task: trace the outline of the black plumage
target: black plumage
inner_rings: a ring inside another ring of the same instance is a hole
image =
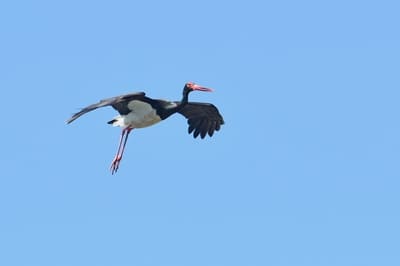
[[[195,90],[204,91],[212,91],[211,89],[200,86],[191,82],[185,84],[181,101],[169,101],[158,99],[147,98],[144,92],[139,92],[122,95],[101,100],[97,103],[88,106],[73,115],[67,122],[69,124],[81,116],[100,107],[111,106],[121,115],[108,122],[109,123],[123,128],[117,154],[114,159],[111,168],[113,173],[117,171],[126,143],[129,134],[132,129],[150,126],[169,117],[175,113],[179,113],[187,118],[189,134],[193,133],[194,138],[200,137],[204,139],[206,135],[213,136],[214,132],[219,130],[224,121],[222,116],[213,104],[207,103],[189,102],[188,97],[189,93]]]

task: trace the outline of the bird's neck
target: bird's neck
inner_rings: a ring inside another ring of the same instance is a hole
[[[187,90],[183,91],[183,94],[182,99],[180,103],[181,106],[183,106],[187,104],[188,102],[188,98],[190,91],[185,91]]]
[[[176,112],[183,108],[188,102],[188,98],[190,91],[188,91],[184,90],[183,93],[181,101],[179,102],[175,108],[175,112]]]
[[[184,91],[183,94],[181,101],[171,102],[171,104],[163,105],[165,106],[158,111],[161,118],[161,119],[165,119],[172,115],[173,114],[180,111],[188,102],[188,98],[189,92]]]

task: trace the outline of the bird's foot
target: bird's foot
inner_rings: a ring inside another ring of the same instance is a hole
[[[116,173],[119,167],[120,162],[122,158],[120,155],[117,155],[113,160],[111,164],[110,169],[112,174]]]

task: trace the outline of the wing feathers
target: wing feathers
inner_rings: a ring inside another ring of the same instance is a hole
[[[121,114],[123,114],[130,110],[127,109],[127,102],[128,102],[135,99],[141,99],[145,97],[145,93],[143,92],[139,92],[135,93],[132,93],[118,96],[105,99],[102,100],[97,103],[90,105],[84,108],[80,111],[76,113],[70,118],[65,122],[68,124],[72,122],[81,116],[100,107],[111,106],[115,109]]]
[[[221,125],[224,124],[223,118],[216,107],[214,105],[206,103],[198,103],[192,102],[185,105],[179,112],[181,114],[186,117],[189,125],[188,130],[189,135],[193,132],[193,137],[195,138],[199,136],[203,139],[207,134],[211,137],[214,133],[214,132],[219,130]]]

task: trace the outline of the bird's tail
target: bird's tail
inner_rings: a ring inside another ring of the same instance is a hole
[[[118,127],[116,126],[124,127],[124,125],[123,120],[121,116],[117,116],[115,117],[111,120],[107,122],[107,124],[111,124],[113,126]]]

